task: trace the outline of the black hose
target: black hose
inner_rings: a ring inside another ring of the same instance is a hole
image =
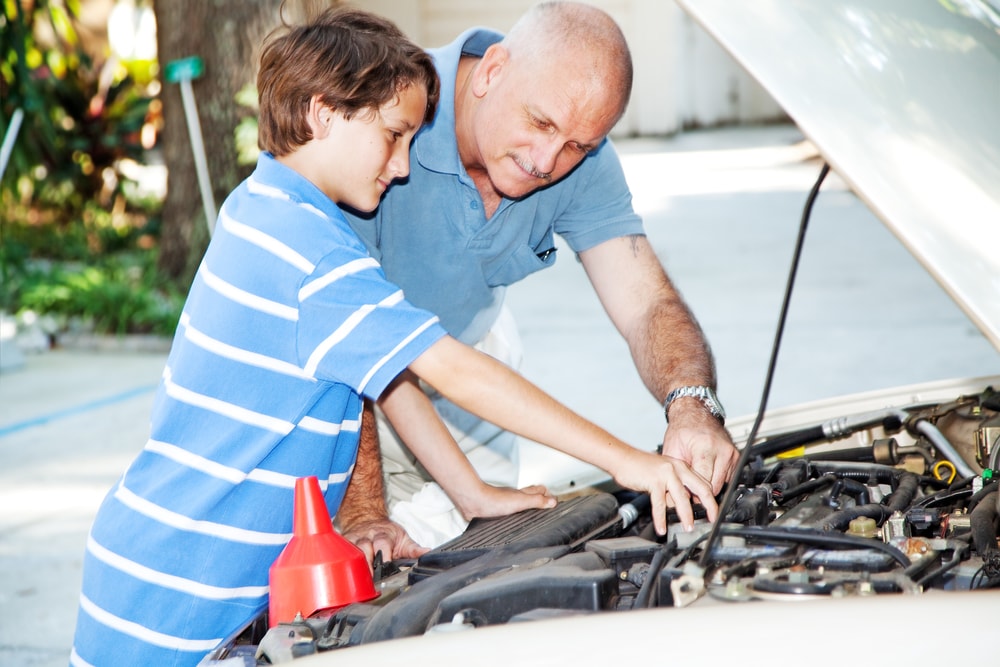
[[[902,511],[909,506],[919,487],[919,477],[912,473],[902,471],[898,478],[898,486],[894,492],[884,498],[882,503],[870,503],[847,508],[830,514],[821,524],[820,529],[833,531],[846,529],[854,518],[865,517],[874,519],[879,527],[896,511]]]
[[[970,522],[973,544],[978,554],[985,559],[988,553],[997,551],[997,534],[998,512],[995,502],[980,502],[970,514]],[[997,493],[998,487],[994,484],[991,488],[990,493]]]
[[[655,585],[667,554],[676,547],[676,538],[672,538],[670,541],[662,545],[654,555],[651,561],[644,580],[633,602],[632,609],[643,609],[648,607],[652,592],[653,586]]]
[[[779,504],[784,504],[791,500],[812,492],[824,486],[830,485],[837,480],[837,476],[831,473],[829,473],[790,488],[780,493],[780,496],[776,499]]]
[[[998,489],[997,482],[994,480],[986,484],[979,491],[972,494],[968,500],[966,508],[968,512],[972,513],[980,503],[982,501],[992,494],[996,493]]]
[[[752,446],[751,455],[767,458],[809,443],[826,440],[826,436],[821,425],[808,428],[774,437]]]
[[[890,544],[869,538],[863,538],[836,532],[797,528],[755,527],[734,526],[726,523],[720,529],[720,534],[744,537],[748,539],[772,540],[799,543],[828,548],[835,546],[877,550],[890,556],[903,567],[909,566],[912,562],[902,551]]]
[[[849,477],[844,477],[837,480],[836,495],[833,488],[830,492],[830,498],[831,502],[836,501],[836,496],[845,493],[850,494],[858,505],[869,504],[870,498],[868,486],[856,480]]]
[[[872,481],[893,485],[897,482],[899,477],[906,472],[900,469],[882,464],[875,464],[843,462],[812,461],[814,468],[821,474],[832,473],[842,477],[848,477],[863,481]]]

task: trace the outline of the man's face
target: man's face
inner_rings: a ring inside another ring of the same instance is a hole
[[[506,50],[497,44],[485,53],[478,72],[481,99],[473,120],[473,134],[480,166],[486,170],[495,190],[509,198],[520,198],[565,176],[599,145],[618,118],[620,105],[612,87],[604,86],[599,77],[568,57],[555,62],[537,64],[511,58]]]

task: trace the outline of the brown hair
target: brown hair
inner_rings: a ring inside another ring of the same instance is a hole
[[[335,7],[323,12],[317,19],[293,28],[277,37],[273,34],[265,41],[257,81],[259,99],[258,138],[259,147],[277,156],[285,155],[312,139],[306,116],[311,97],[318,95],[322,103],[335,109],[349,119],[359,112],[375,112],[412,84],[426,86],[427,102],[424,123],[433,119],[439,96],[439,81],[430,56],[406,37],[390,20],[353,8]]]

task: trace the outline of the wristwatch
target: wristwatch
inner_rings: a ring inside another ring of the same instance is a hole
[[[707,386],[683,386],[673,389],[667,396],[663,404],[665,419],[669,425],[669,408],[673,401],[682,397],[698,398],[708,410],[721,424],[725,424],[725,412],[713,389]]]

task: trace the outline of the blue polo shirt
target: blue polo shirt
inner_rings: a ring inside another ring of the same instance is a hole
[[[469,344],[477,343],[494,323],[502,301],[505,287],[555,262],[553,235],[558,233],[576,253],[613,238],[644,233],[641,220],[632,209],[630,192],[613,145],[606,139],[568,176],[519,200],[503,199],[494,215],[487,220],[476,186],[460,162],[455,134],[454,96],[457,70],[461,55],[480,56],[503,36],[485,29],[471,29],[449,45],[431,52],[441,79],[441,98],[435,120],[418,133],[411,148],[410,175],[407,181],[391,186],[373,216],[346,215],[351,225],[380,262],[389,280],[401,286],[412,303],[437,314],[450,334]]]
[[[269,567],[291,537],[294,482],[298,477],[318,476],[331,516],[338,508],[355,463],[363,396],[378,397],[389,382],[445,333],[433,315],[410,305],[384,274],[333,203],[305,178],[263,153],[254,174],[225,200],[212,241],[192,285],[154,403],[149,441],[103,502],[88,538],[72,665],[192,665],[267,607]]]

